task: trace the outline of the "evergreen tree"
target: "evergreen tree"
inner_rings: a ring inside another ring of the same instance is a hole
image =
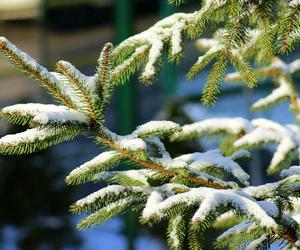
[[[85,76],[70,63],[63,61],[57,63],[55,72],[49,72],[28,55],[20,50],[5,38],[0,38],[0,51],[12,64],[46,88],[59,105],[47,104],[19,104],[3,108],[1,112],[1,118],[10,122],[30,126],[25,132],[5,136],[0,139],[0,154],[29,154],[72,139],[82,133],[95,139],[95,143],[108,149],[89,161],[73,170],[66,178],[66,183],[70,185],[104,181],[109,185],[74,203],[70,209],[75,213],[89,213],[78,225],[79,229],[88,228],[131,210],[141,213],[140,221],[150,225],[163,220],[169,222],[167,238],[170,249],[182,250],[187,242],[190,250],[203,249],[202,243],[207,228],[229,225],[225,232],[216,239],[215,247],[235,249],[265,249],[275,242],[282,241],[281,246],[286,249],[300,249],[298,224],[299,218],[300,166],[289,166],[295,160],[299,160],[300,136],[300,127],[295,124],[282,125],[267,119],[246,120],[241,118],[213,118],[182,126],[171,121],[151,121],[138,127],[130,135],[122,136],[109,130],[105,125],[105,109],[115,88],[129,80],[130,76],[142,68],[140,79],[144,83],[153,82],[159,73],[163,51],[167,50],[170,63],[179,63],[182,57],[184,39],[199,38],[206,27],[216,27],[212,39],[200,38],[196,43],[203,53],[187,74],[191,79],[209,64],[213,63],[202,94],[203,105],[215,103],[222,81],[238,81],[251,88],[255,86],[257,81],[266,78],[273,78],[276,85],[272,93],[253,104],[253,110],[266,109],[283,100],[288,101],[296,119],[300,119],[300,104],[293,77],[300,68],[300,60],[286,65],[278,56],[291,51],[299,39],[300,0],[203,0],[200,9],[192,13],[177,13],[160,21],[147,30],[125,40],[115,48],[109,43],[102,48],[94,76]],[[270,143],[278,145],[268,169],[269,174],[279,174],[281,179],[276,182],[257,186],[249,186],[249,176],[238,163],[239,159],[252,156],[248,151]],[[232,137],[227,150],[218,149],[181,155],[174,157],[169,154],[162,139],[168,139],[173,142],[218,135],[221,140]],[[122,161],[133,167],[125,170],[115,168]],[[237,72],[226,75],[227,69],[231,64]],[[170,4],[181,5],[184,0],[169,0]]]

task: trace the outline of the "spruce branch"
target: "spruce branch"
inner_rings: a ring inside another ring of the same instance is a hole
[[[77,130],[73,129],[72,132],[65,128],[57,128],[53,129],[49,128],[32,128],[34,129],[29,129],[24,132],[19,133],[14,135],[9,135],[5,136],[0,139],[0,153],[4,155],[5,154],[30,154],[44,149],[54,145],[62,142],[71,140],[81,132],[81,130]]]
[[[67,79],[66,84],[70,84],[73,88],[76,96],[80,97],[81,102],[78,103],[81,104],[85,104],[79,107],[81,111],[87,113],[91,118],[91,122],[92,124],[96,123],[97,117],[97,115],[94,110],[96,110],[90,105],[93,101],[91,95],[92,97],[92,91],[89,90],[87,86],[85,86],[87,81],[88,81],[88,78],[84,75],[71,64],[68,62],[63,61],[59,61],[56,65],[56,70],[68,78]]]
[[[215,34],[215,39],[199,39],[197,42],[197,46],[200,50],[204,50],[205,54],[199,57],[197,61],[186,76],[191,79],[209,63],[216,58],[216,61],[212,68],[208,77],[207,82],[202,92],[202,102],[206,105],[212,104],[216,101],[216,97],[220,92],[220,85],[224,78],[229,63],[232,64],[235,69],[239,71],[248,87],[251,88],[256,85],[256,77],[253,70],[242,55],[247,50],[246,47],[251,47],[252,40],[248,41],[246,38],[248,33],[245,29],[240,30],[240,20],[238,20],[236,24],[229,28],[227,32],[219,31]],[[242,49],[237,49],[241,42],[245,48]],[[254,35],[255,34],[251,34],[253,39]]]
[[[199,36],[209,23],[220,27],[211,39],[201,38],[196,44],[204,52],[188,73],[188,77],[192,78],[211,63],[214,63],[201,97],[204,103],[209,104],[215,101],[229,64],[237,71],[224,79],[242,80],[249,87],[255,87],[256,78],[272,77],[279,86],[270,95],[254,104],[255,109],[266,108],[287,98],[296,114],[300,112],[298,95],[291,76],[300,68],[298,60],[287,65],[274,55],[278,52],[289,51],[299,39],[299,1],[236,1],[204,0],[199,11],[190,14],[178,13],[164,19],[145,31],[127,39],[115,48],[108,42],[101,51],[94,76],[86,76],[68,62],[59,61],[56,66],[57,72],[49,72],[26,54],[18,49],[4,38],[0,38],[0,52],[17,67],[36,80],[64,106],[35,104],[20,104],[4,108],[0,113],[0,118],[16,124],[28,125],[32,128],[16,135],[7,135],[0,139],[0,154],[31,153],[74,138],[82,132],[95,139],[96,143],[109,148],[91,160],[74,169],[66,179],[67,184],[82,184],[90,181],[111,184],[76,202],[70,209],[75,213],[89,213],[77,226],[82,229],[103,223],[114,216],[133,210],[141,214],[141,222],[151,224],[164,220],[168,221],[168,242],[171,249],[182,249],[188,236],[189,250],[201,249],[206,230],[229,214],[239,217],[230,224],[234,226],[218,238],[217,245],[243,249],[266,248],[280,239],[291,250],[299,247],[298,222],[295,215],[300,192],[299,166],[286,167],[294,160],[299,160],[300,130],[297,125],[283,125],[264,119],[247,120],[240,118],[214,118],[182,126],[170,121],[152,121],[138,127],[130,134],[121,136],[106,129],[104,112],[113,91],[119,83],[125,83],[131,75],[144,66],[140,79],[148,84],[154,80],[162,66],[161,59],[166,48],[170,62],[179,62],[183,54],[184,39]],[[249,150],[271,143],[278,145],[268,171],[272,173],[280,173],[282,180],[257,186],[249,186],[249,176],[238,163],[239,159],[250,156]],[[231,139],[226,141],[231,150],[214,150],[171,156],[161,139],[176,141],[195,139],[217,135]],[[265,64],[254,71],[249,60]],[[129,169],[113,169],[121,162],[126,163]],[[186,1],[170,0],[171,4],[177,5]]]
[[[168,245],[169,245],[171,250],[179,250],[183,248],[184,244],[186,225],[185,219],[182,215],[178,215],[173,218],[169,220],[168,231],[167,236],[168,234]]]
[[[102,153],[93,159],[78,167],[73,170],[66,178],[66,183],[69,184],[82,184],[89,181],[93,180],[94,176],[99,172],[107,170],[116,166],[123,156],[121,155],[115,151],[108,151]]]
[[[296,1],[290,1],[287,5],[283,7],[281,12],[278,14],[280,14],[279,25],[278,31],[280,40],[279,44],[278,49],[280,53],[285,53],[291,50],[293,45],[290,38],[292,33],[299,30],[299,25],[298,20],[300,13],[300,4]]]
[[[299,97],[296,88],[295,83],[292,76],[300,70],[300,64],[298,59],[288,64],[287,64],[277,57],[274,57],[272,60],[270,65],[260,68],[255,71],[257,78],[263,79],[268,78],[272,78],[276,84],[277,83],[278,87],[273,90],[272,93],[265,97],[258,100],[252,105],[252,109],[255,111],[263,110],[271,107],[279,103],[284,100],[289,100],[291,109],[296,113],[296,117],[298,120],[298,113],[300,112]],[[225,81],[230,82],[238,82],[245,78],[240,72],[236,72],[229,74],[225,77]]]
[[[171,169],[166,168],[162,165],[149,159],[144,159],[127,151],[127,150],[121,147],[110,138],[110,137],[100,133],[96,133],[96,136],[99,141],[103,144],[122,154],[122,156],[137,164],[159,172],[168,177],[173,177],[179,175],[181,175],[180,171],[176,171]],[[184,179],[186,179],[192,183],[194,183],[198,185],[203,186],[225,189],[229,188],[230,186],[225,185],[222,183],[214,181],[213,178],[207,178],[207,176],[195,176],[191,174],[187,175],[189,176],[184,176]],[[179,169],[186,170],[186,167],[176,167]]]
[[[220,85],[222,81],[226,71],[228,63],[227,54],[228,53],[222,53],[222,55],[217,61],[212,68],[212,69],[208,77],[207,83],[206,83],[202,92],[202,96],[201,99],[204,104],[205,105],[209,105],[216,102],[216,97],[220,92]]]
[[[111,92],[113,89],[114,85],[111,78],[113,67],[113,63],[112,59],[113,55],[113,46],[111,43],[107,43],[103,48],[100,54],[100,56],[98,60],[98,64],[95,77],[96,77],[96,89],[101,100],[101,109],[103,109],[108,103],[110,99]]]
[[[0,36],[0,53],[5,56],[5,58],[9,61],[16,67],[24,72],[28,76],[33,79],[38,81],[42,86],[46,88],[51,95],[58,101],[64,105],[70,108],[76,108],[72,102],[67,94],[63,90],[59,88],[59,84],[57,79],[49,72],[28,55],[20,50],[14,45],[5,38]]]
[[[160,21],[146,31],[129,38],[116,47],[115,52],[115,58],[123,58],[117,62],[115,73],[113,74],[113,78],[117,81],[124,82],[124,78],[122,75],[122,69],[128,68],[126,69],[125,80],[138,69],[143,62],[147,59],[145,67],[141,76],[141,80],[147,83],[153,81],[159,70],[160,60],[164,46],[164,44],[170,44],[169,57],[172,61],[176,61],[182,53],[182,37],[185,32],[195,35],[196,31],[198,34],[200,30],[195,27],[203,26],[216,9],[222,6],[222,3],[214,0],[205,2],[201,10],[191,14],[177,13]]]
[[[277,173],[282,169],[288,167],[291,162],[299,159],[298,155],[299,139],[299,132],[300,134],[299,126],[292,124],[282,125],[273,121],[261,118],[250,121],[240,118],[213,118],[182,126],[182,132],[172,136],[170,140],[180,140],[178,141],[189,140],[199,138],[206,136],[225,135],[233,135],[237,137],[232,146],[236,149],[246,149],[250,150],[261,147],[267,144],[277,144],[278,146],[274,154],[268,169],[269,173]]]

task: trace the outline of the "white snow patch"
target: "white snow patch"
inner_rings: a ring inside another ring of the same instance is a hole
[[[127,187],[119,185],[111,185],[101,189],[100,190],[93,193],[84,198],[77,201],[76,204],[78,206],[82,207],[86,205],[94,203],[96,200],[101,199],[108,195],[117,195],[123,192],[129,191],[128,190],[129,187]],[[131,190],[141,191],[143,190],[137,187],[130,187]]]
[[[60,106],[51,104],[28,103],[26,104],[18,104],[6,107],[2,109],[2,112],[7,113],[19,113],[22,115],[36,116],[36,115],[47,112],[63,112],[69,110],[69,109],[64,106]]]
[[[88,118],[82,113],[78,111],[74,110],[67,110],[67,109],[63,111],[47,112],[39,114],[34,117],[33,122],[38,122],[36,123],[45,125],[49,123],[57,123],[61,124],[66,123],[71,123],[88,124]]]
[[[287,169],[283,169],[280,173],[280,176],[284,178],[287,177],[294,175],[300,175],[300,166],[291,166],[291,167]]]
[[[152,191],[149,197],[148,198],[147,202],[144,209],[143,208],[142,217],[144,218],[148,218],[152,215],[154,211],[156,211],[158,205],[163,201],[163,197],[162,194],[157,191]]]
[[[213,166],[217,168],[220,168],[224,170],[229,173],[230,173],[242,183],[245,185],[249,185],[249,175],[234,161],[233,161],[231,157],[224,157],[222,153],[219,149],[214,149],[216,150],[210,150],[206,152],[202,153],[195,153],[183,155],[176,158],[174,159],[178,160],[182,160],[188,163],[189,163],[189,168],[192,168],[197,170],[200,171],[208,167]]]
[[[137,138],[132,138],[132,136],[119,136],[117,141],[114,142],[119,146],[119,147],[129,151],[135,151],[146,150],[147,146],[145,142],[141,139]]]
[[[7,135],[1,138],[0,141],[0,146],[2,145],[6,146],[10,145],[13,146],[17,146],[22,143],[26,143],[27,144],[35,142],[38,140],[43,140],[53,134],[53,130],[44,128],[43,129],[37,128],[33,128],[17,134]]]
[[[268,235],[267,234],[263,234],[262,236],[257,239],[253,240],[246,248],[245,250],[255,250],[259,247],[262,242],[268,239]]]
[[[121,157],[121,154],[115,151],[108,151],[102,153],[91,160],[76,168],[71,172],[67,178],[71,178],[73,176],[77,176],[82,175],[90,171],[97,166],[100,166],[104,164],[107,164],[117,157]]]
[[[183,138],[190,136],[194,137],[199,136],[203,136],[211,134],[221,133],[224,132],[232,134],[238,134],[244,131],[246,131],[250,130],[251,126],[250,122],[248,120],[241,118],[210,118],[212,119],[208,119],[190,124],[188,125],[184,125],[182,128],[182,132],[179,133],[173,136],[172,139]]]
[[[300,5],[300,0],[293,0],[289,2],[289,5],[293,7],[298,7],[296,6]]]
[[[250,221],[244,221],[230,228],[219,236],[218,235],[217,241],[222,241],[231,236],[232,235],[236,234],[237,235],[243,232],[247,231],[251,228],[253,228],[253,223]]]
[[[200,188],[194,188],[187,192],[174,195],[164,200],[161,194],[157,192],[152,192],[144,209],[143,214],[143,218],[148,219],[152,217],[163,217],[165,211],[175,205],[178,205],[183,203],[187,206],[199,203],[200,207],[196,212],[192,218],[192,222],[195,223],[205,220],[206,217],[210,212],[215,210],[218,206],[223,205],[231,204],[237,209],[242,210],[246,214],[252,216],[258,220],[262,226],[273,228],[277,228],[277,224],[258,203],[246,194],[240,191],[226,190],[218,190],[210,188],[202,187]]]
[[[172,243],[173,247],[178,248],[180,244],[179,237],[178,233],[177,232],[179,224],[182,220],[183,219],[181,215],[179,215],[174,219],[173,219],[171,223],[172,223],[172,229],[169,235],[169,236],[172,240]]]
[[[280,84],[279,87],[273,90],[272,93],[265,97],[260,99],[252,105],[252,108],[257,109],[263,108],[268,106],[284,98],[287,98],[292,95],[293,91],[291,88],[291,86],[285,77],[281,77],[277,79]]]
[[[136,130],[132,133],[138,135],[149,134],[157,132],[163,132],[171,130],[180,130],[180,126],[178,124],[171,121],[151,121],[139,126],[138,126]]]

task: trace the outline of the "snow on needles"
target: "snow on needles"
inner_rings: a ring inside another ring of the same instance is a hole
[[[89,124],[88,120],[84,114],[78,111],[74,110],[63,110],[65,111],[53,112],[46,112],[39,114],[38,115],[34,117],[33,122],[35,122],[39,124],[45,125],[49,123],[59,124],[70,123]]]
[[[293,90],[291,86],[291,85],[286,77],[278,77],[279,87],[274,89],[271,94],[267,95],[266,97],[262,98],[255,102],[252,106],[252,108],[258,110],[258,109],[262,109],[274,104],[275,103],[285,98],[287,98],[293,95]]]
[[[284,178],[287,177],[294,175],[300,175],[300,166],[292,166],[287,169],[283,169],[280,173],[280,176]]]
[[[250,229],[257,228],[249,221],[244,221],[230,228],[219,236],[218,235],[217,241],[222,241],[231,236],[235,234],[239,234],[245,231],[252,230]]]
[[[277,172],[282,168],[289,164],[293,160],[299,159],[300,137],[300,128],[298,125],[290,124],[283,125],[270,120],[261,118],[259,119],[254,119],[250,121],[242,118],[212,118],[182,126],[182,131],[171,136],[171,140],[182,140],[195,139],[207,136],[222,134],[228,134],[237,135],[240,137],[232,144],[238,149],[252,149],[271,143],[277,144],[278,146],[274,154],[269,167],[269,173]]]
[[[261,110],[269,107],[276,104],[281,101],[285,99],[291,99],[291,100],[295,99],[295,93],[294,84],[292,79],[292,75],[300,70],[300,59],[295,60],[290,63],[286,63],[278,57],[274,57],[270,65],[263,67],[257,69],[257,75],[261,78],[269,78],[269,77],[273,78],[278,84],[274,90],[270,94],[265,97],[261,98],[252,105],[253,110]],[[240,72],[235,72],[227,75],[225,81],[229,82],[234,81],[243,81],[242,77]],[[291,108],[298,108],[293,101],[291,101]]]
[[[10,106],[3,108],[1,112],[5,114],[17,115],[26,116],[33,116],[33,122],[40,124],[45,125],[49,123],[77,123],[88,124],[88,120],[86,116],[80,112],[63,106],[48,104],[26,103],[28,104],[19,104]]]
[[[172,57],[179,55],[182,51],[182,34],[192,22],[196,24],[209,10],[215,9],[225,4],[226,1],[214,0],[207,0],[205,2],[200,10],[190,14],[182,13],[177,13],[166,18],[158,22],[153,26],[147,30],[143,32],[133,36],[129,38],[120,44],[116,49],[116,53],[124,48],[131,47],[137,49],[146,45],[149,50],[147,64],[146,62],[145,68],[142,74],[142,77],[147,80],[153,78],[157,71],[156,66],[162,54],[165,42],[170,41],[171,47],[170,53]]]
[[[171,121],[151,121],[139,126],[138,126],[136,130],[132,133],[135,134],[139,135],[137,136],[142,136],[150,134],[162,134],[165,132],[177,132],[181,130],[181,128],[178,124]]]
[[[141,151],[146,150],[147,146],[147,145],[142,139],[136,138],[132,138],[132,136],[119,136],[117,141],[114,142],[119,146],[117,147],[119,147],[126,150],[131,151]]]
[[[0,37],[0,44],[5,44],[14,54],[18,56],[19,60],[25,62],[27,67],[28,67],[32,70],[38,72],[38,73],[43,79],[47,79],[51,82],[52,86],[56,86],[61,87],[59,80],[44,67],[40,65],[37,61],[27,54],[19,49],[17,47],[4,37]],[[65,89],[59,89],[66,94],[66,93]]]
[[[51,104],[50,104],[28,103],[26,104],[15,104],[17,105],[8,106],[2,109],[2,112],[7,113],[18,113],[22,115],[26,115],[35,116],[41,113],[46,112],[58,112],[65,111],[68,109],[67,108],[63,106],[59,106]]]
[[[172,140],[183,140],[187,138],[196,138],[212,134],[221,133],[238,134],[245,131],[249,130],[251,128],[251,124],[248,120],[241,118],[212,118],[190,124],[182,126],[182,132],[176,134],[171,137]]]
[[[82,207],[88,205],[89,205],[97,201],[105,198],[105,196],[110,195],[117,195],[124,192],[131,191],[141,192],[144,190],[138,187],[129,187],[118,185],[111,185],[101,189],[100,190],[93,193],[84,198],[79,200],[76,202],[76,206]]]
[[[300,5],[300,0],[293,0],[289,2],[289,5],[295,7],[299,5]]]
[[[270,164],[269,171],[276,171],[287,159],[291,159],[291,153],[297,151],[300,145],[300,141],[299,137],[300,129],[297,125],[282,125],[272,121],[265,119],[253,119],[252,122],[254,129],[239,139],[234,143],[234,146],[239,147],[251,147],[263,144],[270,143],[274,143],[278,144],[277,150],[275,152]]]
[[[219,149],[214,149],[216,150],[212,150],[202,153],[195,153],[183,155],[174,159],[178,160],[182,160],[189,163],[189,168],[195,169],[199,171],[204,170],[208,167],[214,166],[214,167],[222,169],[229,173],[230,173],[242,183],[245,185],[249,185],[249,180],[250,176],[234,161],[233,161],[231,157],[224,157],[222,153]],[[245,155],[245,151],[243,151],[239,154],[233,155],[238,158]]]
[[[0,146],[2,145],[6,145],[17,146],[20,144],[25,143],[27,144],[35,142],[39,140],[43,140],[53,134],[53,130],[52,129],[48,129],[32,128],[34,129],[29,129],[23,132],[17,134],[7,135],[1,138],[0,141]]]
[[[252,186],[243,188],[242,191],[255,198],[256,199],[263,199],[276,197],[280,192],[282,197],[283,196],[287,196],[291,197],[292,192],[299,192],[300,186],[300,176],[298,175],[292,175],[288,177],[277,182],[264,184],[259,186]]]
[[[112,163],[116,158],[118,159],[122,157],[121,154],[115,151],[108,151],[102,153],[91,160],[76,168],[71,172],[67,178],[67,179],[71,179],[72,177],[77,176],[83,175],[93,170],[98,167]]]
[[[180,215],[178,215],[178,217],[177,215],[173,221],[172,219],[172,229],[169,235],[169,236],[172,240],[172,245],[176,248],[178,248],[180,245],[179,236],[177,231],[178,229],[178,227],[180,223],[183,219],[184,218]]]
[[[153,191],[150,196],[142,213],[143,219],[148,220],[152,218],[162,218],[166,216],[165,212],[172,207],[182,204],[182,205],[186,206],[199,204],[200,206],[192,218],[192,223],[199,223],[203,221],[220,206],[227,206],[234,207],[234,209],[243,213],[248,216],[253,217],[260,222],[262,226],[275,229],[277,228],[277,224],[257,202],[243,192],[231,190],[219,190],[203,187],[198,188],[194,188],[187,192],[178,194],[167,198],[164,201],[162,194],[156,191]]]

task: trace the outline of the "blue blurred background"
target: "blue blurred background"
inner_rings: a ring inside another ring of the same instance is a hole
[[[152,250],[167,249],[164,233],[165,225],[161,224],[149,230],[145,227],[139,226],[137,215],[131,214],[116,218],[104,225],[80,232],[75,229],[80,217],[71,215],[69,211],[69,205],[76,200],[102,187],[94,184],[77,187],[67,187],[63,180],[70,170],[99,154],[99,149],[89,140],[83,137],[78,137],[73,142],[61,144],[43,152],[28,156],[0,156],[0,249],[7,250],[24,249],[28,250],[37,249],[45,250],[52,249],[75,249]],[[171,14],[176,10],[166,4],[167,0],[0,0],[0,33],[52,71],[57,61],[62,59],[71,62],[83,72],[89,75],[94,73],[97,58],[104,43],[111,42],[117,44],[129,36],[144,30],[163,17]],[[239,116],[247,118],[262,116],[286,123],[294,120],[287,112],[288,104],[282,104],[271,111],[253,115],[248,109],[251,103],[271,90],[271,82],[267,83],[254,92],[238,86],[225,86],[222,95],[215,106],[206,109],[199,103],[201,87],[205,82],[207,71],[202,72],[194,81],[187,83],[185,73],[199,55],[192,42],[187,42],[183,62],[178,66],[166,64],[159,78],[153,86],[145,87],[138,83],[137,77],[133,77],[128,84],[119,88],[113,99],[106,115],[107,124],[109,128],[122,134],[129,133],[137,125],[152,119],[172,119],[182,124],[210,117]],[[51,103],[52,101],[38,85],[24,76],[0,57],[0,107],[20,103],[34,102]],[[252,183],[257,184],[270,180],[263,171],[270,159],[270,151],[255,151],[252,163],[245,163],[253,177]],[[178,151],[188,151],[192,148],[204,149],[214,147],[212,143],[203,142],[196,144],[184,144],[172,149],[175,155]],[[0,121],[0,135],[22,131],[23,129]],[[191,11],[199,7],[199,1],[195,0],[176,11]],[[285,59],[289,61],[296,58],[297,52]]]

